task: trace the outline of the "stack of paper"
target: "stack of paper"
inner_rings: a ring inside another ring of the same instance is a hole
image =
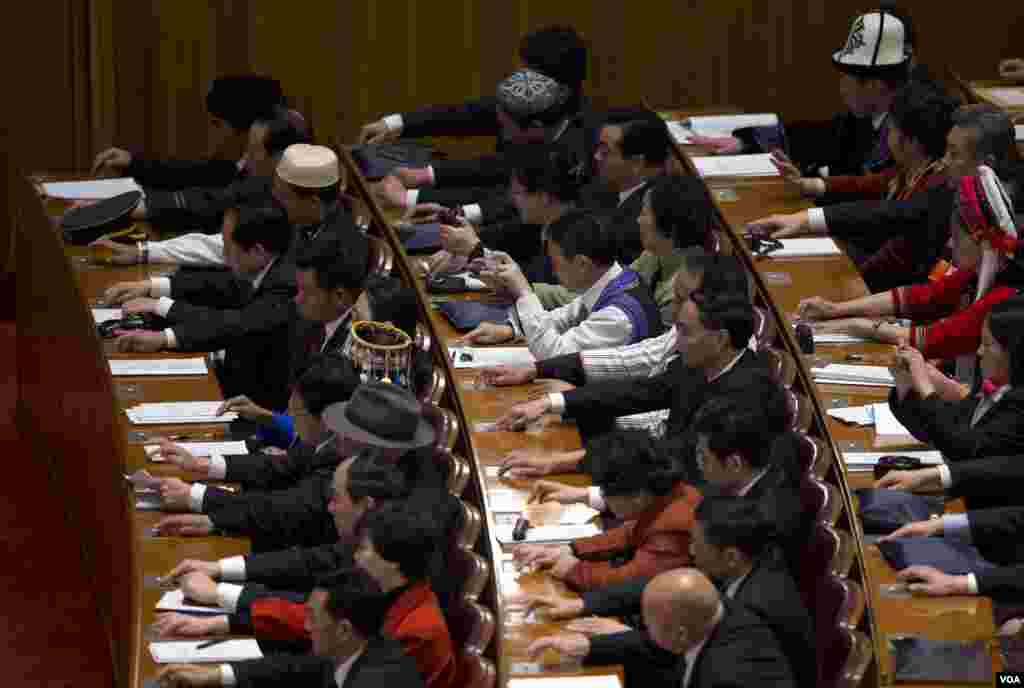
[[[622,684],[617,675],[613,674],[606,675],[570,676],[527,678],[510,678],[507,683],[508,688],[621,688]]]
[[[700,156],[691,158],[699,174],[703,177],[709,178],[720,177],[765,177],[780,176],[779,171],[772,162],[770,154]]]
[[[227,442],[187,442],[175,443],[195,456],[212,456],[237,455],[248,454],[248,447],[244,441],[229,441]],[[144,446],[144,450],[149,460],[155,462],[164,462],[160,452],[160,445],[149,444]]]
[[[449,354],[455,369],[471,368],[478,368],[502,365],[521,366],[534,365],[535,359],[527,347],[477,347],[466,346],[462,347],[448,347]]]
[[[215,401],[204,402],[182,402],[144,403],[125,410],[131,421],[137,424],[171,424],[194,423],[224,423],[234,421],[237,417],[237,413],[231,412],[216,416],[216,412],[223,402]]]
[[[881,366],[855,365],[831,363],[823,367],[811,367],[811,373],[817,383],[822,384],[854,385],[891,387],[895,385],[893,377],[888,368]]]
[[[159,664],[176,663],[221,663],[242,661],[264,657],[255,638],[226,640],[200,650],[199,645],[209,642],[204,640],[194,641],[166,641],[150,643],[149,649],[154,661]]]
[[[534,543],[565,543],[579,538],[590,537],[600,533],[600,529],[594,524],[579,525],[538,526],[527,529],[526,538],[520,542]],[[514,544],[517,542],[512,538],[514,525],[508,524],[498,524],[495,529],[497,539],[503,544]]]
[[[888,403],[875,403],[874,411],[876,439],[880,437],[897,438],[912,442],[916,442],[910,432],[896,417],[893,413]]]
[[[868,471],[872,470],[882,456],[890,455],[888,452],[842,452],[843,460],[848,470],[853,472]],[[923,464],[930,465],[938,465],[944,463],[941,453],[937,451],[900,451],[899,455],[920,459]]]
[[[736,129],[751,127],[767,127],[778,126],[779,121],[777,115],[773,113],[706,116],[696,116],[682,121],[676,120],[668,122],[668,129],[678,143],[689,143],[693,136],[722,137],[732,136]]]
[[[206,375],[208,371],[204,357],[196,358],[140,359],[112,359],[108,361],[113,376],[169,376],[192,375]]]
[[[227,614],[229,611],[217,605],[198,605],[186,602],[183,591],[179,589],[169,591],[164,593],[156,605],[156,611],[168,611],[205,614]]]
[[[869,405],[827,409],[827,415],[848,423],[864,426],[874,425],[875,421],[874,412],[874,404]]]
[[[822,333],[814,332],[814,344],[846,344],[869,343],[874,340],[853,335],[830,333]]]
[[[805,238],[785,239],[781,240],[782,247],[767,254],[769,258],[788,257],[840,255],[841,251],[832,239],[827,237],[815,237],[813,238]]]
[[[112,309],[95,308],[91,309],[94,320],[98,325],[110,320],[118,320],[123,317],[121,309]]]
[[[70,200],[100,200],[110,198],[126,192],[135,191],[141,191],[141,187],[131,177],[103,179],[74,182],[58,182],[42,184],[43,191],[48,197]]]

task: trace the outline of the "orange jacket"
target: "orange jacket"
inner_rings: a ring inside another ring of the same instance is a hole
[[[384,633],[401,644],[406,654],[413,658],[428,688],[451,688],[455,685],[456,660],[447,625],[437,599],[428,582],[422,581],[413,584],[399,596],[389,609],[384,620]],[[268,597],[255,600],[251,605],[252,623],[256,637],[279,640],[293,640],[310,639],[305,630],[305,609],[303,604],[279,598]]]
[[[575,589],[585,591],[606,586],[637,577],[649,577],[664,571],[690,565],[690,533],[695,521],[694,513],[702,497],[697,489],[680,481],[671,493],[658,499],[650,509],[635,520],[596,536],[573,541],[573,550],[580,561],[570,571],[564,582]]]

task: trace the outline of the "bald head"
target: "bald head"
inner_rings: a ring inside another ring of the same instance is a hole
[[[644,590],[642,600],[643,617],[652,638],[661,648],[681,655],[705,638],[720,620],[723,610],[718,590],[704,574],[694,568],[681,568],[661,574],[652,580]]]

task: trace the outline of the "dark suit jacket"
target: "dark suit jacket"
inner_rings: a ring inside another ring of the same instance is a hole
[[[948,463],[948,467],[952,481],[952,485],[947,494],[953,497],[963,497],[969,510],[987,509],[996,507],[1020,505],[1024,500],[1021,495],[1024,490],[1024,456],[997,456]]]
[[[287,406],[289,353],[287,343],[290,322],[296,317],[294,299],[296,288],[294,263],[281,256],[275,261],[257,289],[253,290],[252,283],[224,270],[180,270],[171,277],[171,297],[176,301],[167,315],[181,351],[212,351],[226,349],[225,361],[219,375],[225,398],[244,394],[263,407],[281,411]]]
[[[956,402],[944,401],[934,395],[922,400],[911,390],[902,402],[898,400],[895,389],[891,392],[889,402],[895,415],[915,438],[931,444],[951,463],[968,459],[1024,453],[1024,426],[1020,422],[1024,409],[1024,388],[1011,388],[980,420],[973,428],[969,425],[980,397],[973,395]]]
[[[969,511],[972,540],[985,559],[1001,565],[997,567],[974,572],[978,586],[979,594],[992,597],[998,602],[1018,604],[1024,601],[1024,529],[1024,506]]]
[[[753,611],[773,630],[792,668],[799,686],[813,688],[817,679],[816,639],[813,621],[803,603],[802,596],[780,552],[770,551],[764,554],[737,590],[732,599]],[[592,615],[632,617],[640,613],[642,592],[651,578],[639,578],[583,594],[584,612]],[[624,647],[642,648],[646,640],[642,631],[633,631],[638,637],[627,637],[625,633],[593,638],[601,654],[610,656],[615,650],[613,645],[618,641]]]
[[[208,232],[219,232],[224,211],[240,202],[269,201],[272,180],[262,177],[241,177],[227,186],[197,186],[176,190],[147,189],[145,202],[146,208],[146,219],[151,223],[177,230],[199,228]]]
[[[879,138],[878,134],[874,129],[870,117],[858,117],[847,111],[838,114],[827,122],[794,122],[785,127],[791,158],[810,176],[818,176],[820,167],[828,166],[830,176],[864,174],[866,164],[870,162]]]
[[[424,683],[413,660],[405,655],[400,644],[395,640],[382,636],[369,639],[362,654],[355,662],[350,669],[343,686],[338,686],[334,677],[337,667],[335,660],[311,655],[270,655],[261,659],[231,663],[239,688],[278,688],[283,685],[305,686],[320,688],[378,688],[382,686],[407,687],[423,687]]]
[[[181,160],[157,160],[134,155],[132,162],[125,171],[125,176],[133,177],[139,185],[147,189],[175,190],[197,187],[225,187],[236,181],[241,175],[236,161],[222,160],[185,161]]]
[[[224,457],[226,465],[225,481],[242,484],[247,489],[268,491],[288,489],[320,470],[333,470],[341,460],[332,441],[317,451],[317,446],[299,440],[283,455],[259,453]],[[206,508],[214,508],[211,499],[219,500],[233,493],[208,487],[204,503]]]

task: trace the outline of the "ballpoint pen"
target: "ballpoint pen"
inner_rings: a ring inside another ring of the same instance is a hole
[[[219,638],[212,640],[208,641],[198,644],[196,647],[197,650],[202,650],[224,642],[230,640],[230,638]]]

